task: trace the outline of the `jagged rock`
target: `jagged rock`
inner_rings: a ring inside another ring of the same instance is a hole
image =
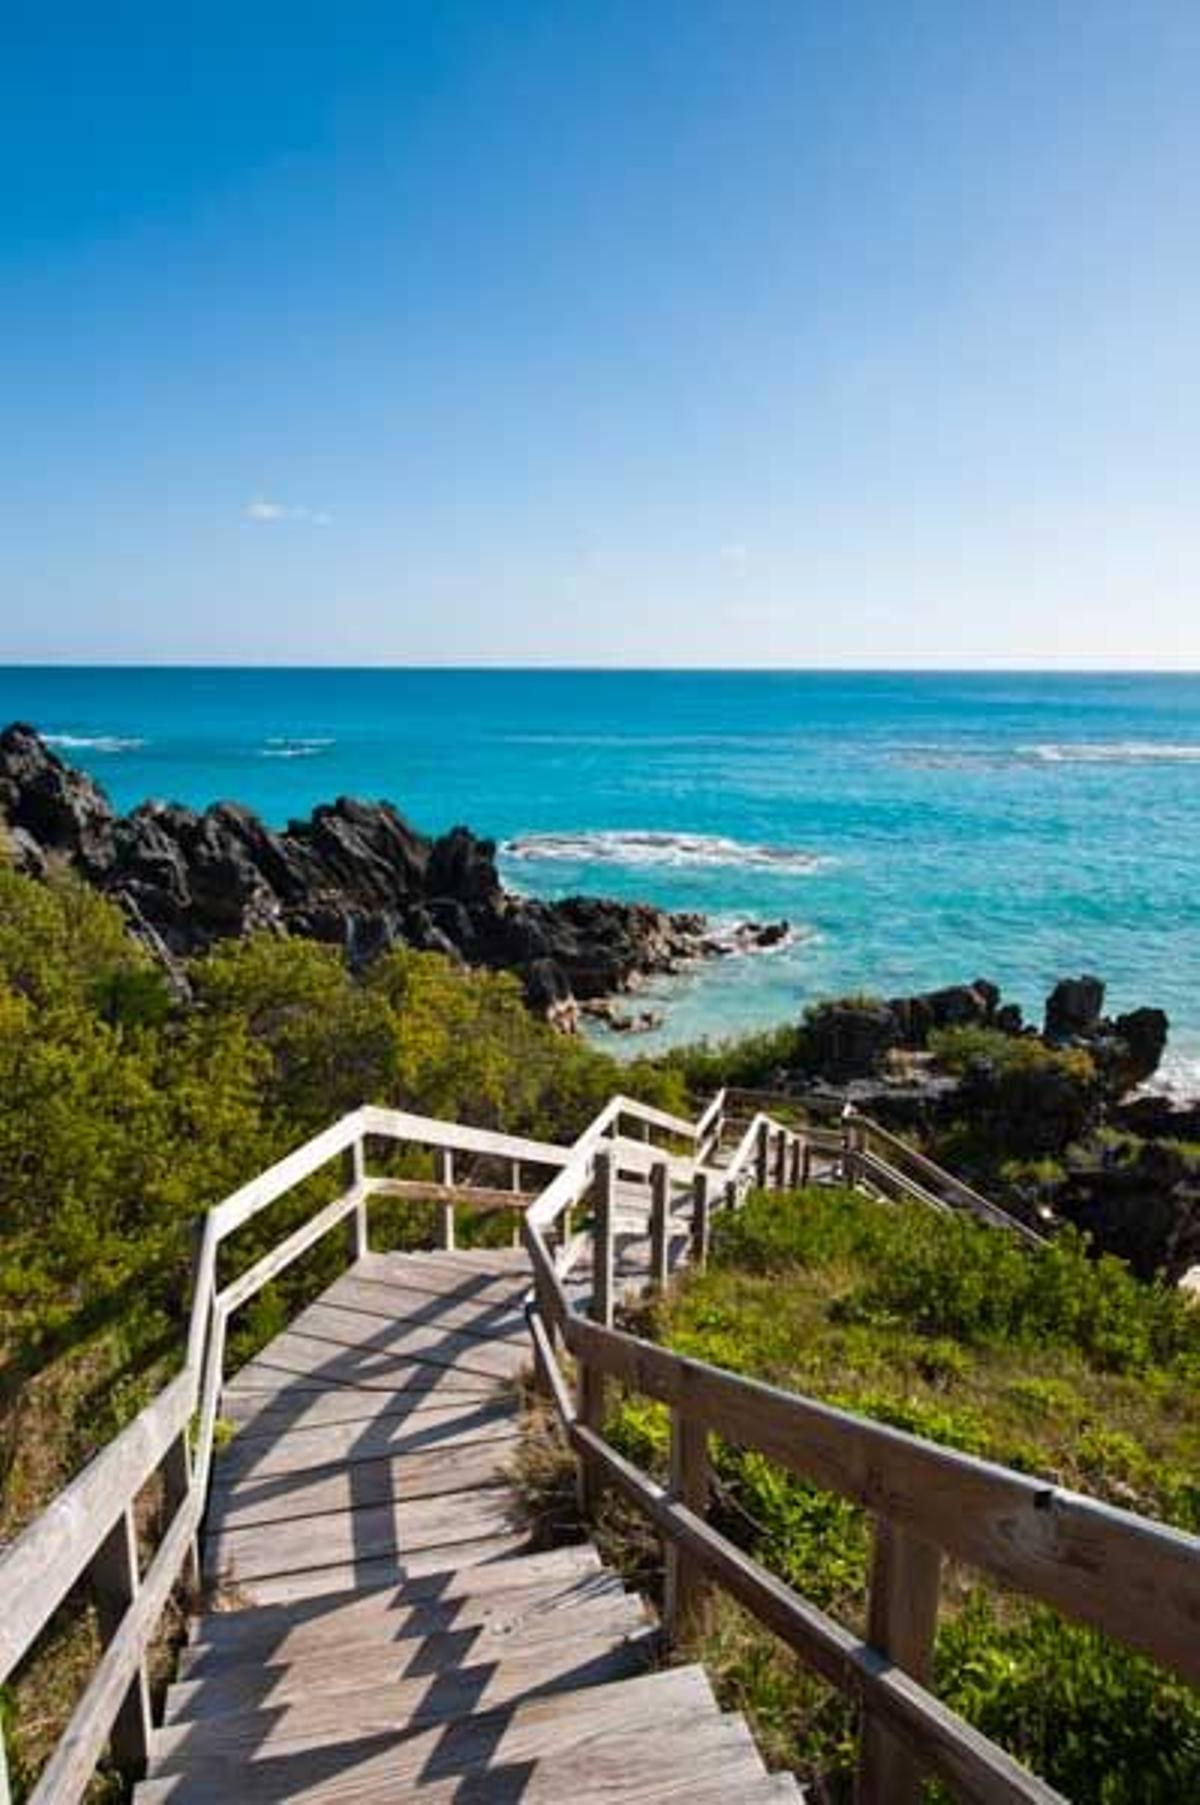
[[[1114,1157],[1074,1162],[1066,1184],[1055,1196],[1055,1209],[1093,1237],[1096,1246],[1125,1259],[1141,1278],[1148,1280],[1160,1273],[1173,1284],[1200,1261],[1200,1164],[1176,1146],[1147,1141],[1129,1158]]]
[[[1150,1007],[1143,1007],[1118,1016],[1113,1023],[1115,1037],[1125,1051],[1118,1062],[1115,1074],[1120,1092],[1131,1090],[1151,1077],[1158,1068],[1166,1048],[1169,1031],[1169,1018],[1162,1009]]]
[[[804,1029],[807,1059],[813,1071],[833,1082],[869,1077],[882,1071],[887,1055],[899,1043],[899,1027],[895,1013],[890,1004],[851,1000],[828,1002],[808,1011]]]
[[[1106,987],[1102,980],[1092,975],[1085,975],[1075,979],[1063,979],[1056,984],[1046,1000],[1044,1027],[1045,1038],[1053,1042],[1094,1036],[1100,1027]]]
[[[898,1045],[918,1049],[926,1046],[930,1032],[952,1027],[993,1024],[1000,997],[999,988],[988,980],[979,979],[970,985],[956,985],[908,997],[891,999],[888,1005],[896,1020]]]
[[[576,1022],[576,998],[601,998],[628,990],[649,974],[668,972],[717,950],[704,918],[631,903],[579,897],[553,902],[510,896],[500,883],[493,844],[459,825],[437,839],[421,835],[387,802],[370,803],[343,797],[276,833],[243,806],[224,801],[202,812],[154,800],[119,818],[96,782],[66,765],[30,727],[12,726],[0,736],[0,811],[22,868],[44,876],[50,857],[61,857],[123,906],[134,931],[180,977],[180,961],[223,938],[263,931],[298,934],[341,947],[354,967],[363,966],[398,944],[441,953],[468,963],[517,971],[532,1005],[565,1027]],[[744,948],[778,943],[786,924],[750,925],[737,939]]]
[[[0,733],[0,812],[11,829],[22,829],[45,851],[60,851],[80,863],[90,876],[104,872],[111,862],[115,813],[102,789],[87,775],[67,765],[51,753],[34,729],[16,722]]]

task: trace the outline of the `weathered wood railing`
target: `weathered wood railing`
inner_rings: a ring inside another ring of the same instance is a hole
[[[578,1458],[581,1505],[589,1513],[606,1484],[621,1490],[660,1530],[665,1548],[664,1630],[675,1641],[701,1621],[709,1588],[720,1585],[860,1708],[858,1805],[913,1805],[924,1775],[938,1777],[958,1797],[991,1805],[1019,1801],[1050,1805],[1061,1796],[936,1698],[929,1688],[944,1559],[951,1557],[1146,1654],[1194,1684],[1200,1684],[1200,1539],[1078,1494],[667,1350],[614,1328],[610,1241],[615,1162],[602,1140],[585,1139],[525,1217],[524,1232],[535,1281],[527,1312],[538,1374]],[[780,1581],[708,1522],[711,1436],[763,1455],[805,1481],[836,1492],[873,1513],[874,1544],[864,1641]],[[710,1207],[734,1207],[748,1185],[791,1185],[805,1135],[759,1114],[748,1124],[728,1166],[717,1173],[696,1169],[691,1210],[692,1250],[703,1254]],[[670,1464],[665,1485],[629,1461],[604,1438],[606,1391],[613,1382],[663,1403],[671,1410]],[[551,1243],[559,1218],[591,1202],[594,1281],[590,1320],[570,1300]],[[655,1169],[655,1237],[672,1183],[664,1158]],[[651,1259],[651,1284],[665,1283],[666,1266],[657,1249]],[[564,1349],[575,1362],[573,1393],[559,1362]]]
[[[668,1545],[667,1630],[677,1636],[700,1613],[708,1585],[719,1581],[864,1709],[859,1795],[864,1802],[911,1800],[917,1771],[937,1773],[965,1798],[1046,1801],[1055,1796],[931,1696],[926,1688],[943,1554],[965,1560],[1200,1681],[1200,1543],[1189,1536],[827,1407],[678,1356],[616,1330],[612,1249],[618,1183],[646,1189],[652,1284],[667,1282],[669,1244],[683,1207],[692,1258],[704,1262],[713,1212],[738,1207],[751,1187],[790,1189],[802,1183],[828,1129],[781,1124],[759,1110],[724,1164],[723,1144],[733,1117],[722,1092],[696,1123],[617,1096],[570,1148],[369,1106],[353,1112],[219,1203],[203,1220],[183,1370],[0,1556],[0,1685],[25,1660],[65,1601],[91,1589],[103,1651],[66,1730],[31,1793],[33,1805],[67,1805],[80,1798],[105,1750],[134,1775],[144,1766],[151,1726],[146,1656],[174,1587],[194,1574],[214,1446],[229,1319],[265,1286],[340,1226],[348,1229],[351,1256],[367,1252],[373,1198],[434,1202],[442,1245],[453,1245],[455,1205],[520,1212],[535,1283],[528,1314],[538,1369],[580,1458],[581,1494],[590,1507],[601,1484],[618,1484],[656,1521]],[[714,1432],[865,1505],[877,1518],[867,1644],[790,1591],[707,1523],[710,1437]],[[670,1480],[665,1487],[629,1464],[603,1437],[605,1391],[617,1381],[668,1403],[673,1422]],[[336,1160],[344,1167],[344,1187],[247,1268],[220,1283],[219,1252],[233,1234]],[[435,1155],[435,1178],[403,1178],[368,1171],[368,1142],[395,1143]],[[138,1551],[137,1501],[153,1477],[160,1474],[168,1523],[143,1573]],[[571,1305],[563,1281],[584,1250],[593,1259],[591,1321]],[[570,1395],[557,1360],[564,1347],[576,1360],[576,1395]],[[10,1795],[0,1740],[0,1805]],[[590,1213],[582,1233],[570,1233],[570,1215]]]
[[[106,1749],[120,1767],[136,1775],[145,1763],[151,1728],[146,1655],[174,1587],[196,1574],[196,1545],[205,1510],[230,1317],[271,1281],[340,1225],[347,1225],[352,1256],[369,1247],[369,1214],[372,1198],[431,1199],[441,1205],[441,1236],[452,1244],[455,1203],[479,1209],[522,1208],[544,1185],[544,1174],[566,1165],[571,1149],[386,1109],[367,1107],[355,1111],[268,1169],[207,1213],[200,1241],[183,1369],[0,1556],[0,1685],[29,1654],[64,1601],[86,1586],[94,1601],[103,1652],[69,1723],[30,1796],[35,1805],[65,1805],[80,1798]],[[218,1279],[219,1252],[228,1238],[305,1181],[340,1159],[346,1168],[344,1189],[258,1259],[222,1286]],[[434,1152],[440,1172],[435,1182],[370,1175],[365,1146],[373,1140]],[[144,1574],[139,1573],[137,1504],[144,1487],[161,1473],[168,1524]],[[455,1179],[455,1162],[470,1160],[508,1174],[508,1188]],[[604,1114],[608,1133],[634,1108],[617,1098]],[[3,1742],[0,1737],[0,1805],[7,1805],[9,1790]],[[528,1173],[539,1175],[537,1187],[521,1188]]]

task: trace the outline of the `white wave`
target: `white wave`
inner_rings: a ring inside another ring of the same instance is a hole
[[[1173,1103],[1181,1105],[1200,1103],[1200,1050],[1190,1046],[1188,1050],[1167,1050],[1156,1072],[1139,1089],[1139,1094],[1168,1097]]]
[[[510,860],[533,863],[630,865],[639,867],[763,869],[791,875],[807,875],[828,862],[819,856],[802,849],[745,843],[726,836],[654,831],[596,830],[591,832],[530,834],[505,842],[501,850]]]
[[[1155,741],[1125,740],[1108,742],[1054,742],[1018,748],[1021,754],[1045,763],[1091,764],[1130,763],[1187,763],[1200,762],[1200,743]]]
[[[46,733],[43,737],[47,744],[66,750],[88,750],[109,754],[115,754],[140,749],[146,745],[146,740],[139,737],[111,735],[80,735],[65,733]]]
[[[335,744],[334,738],[319,736],[273,736],[267,740],[260,753],[262,757],[289,759],[316,756]]]

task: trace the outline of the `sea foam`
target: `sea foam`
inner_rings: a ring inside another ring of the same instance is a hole
[[[801,849],[743,842],[727,836],[647,830],[600,830],[576,832],[556,832],[521,836],[505,843],[501,850],[510,860],[533,863],[622,865],[641,867],[755,869],[793,875],[808,875],[828,862],[819,855]]]

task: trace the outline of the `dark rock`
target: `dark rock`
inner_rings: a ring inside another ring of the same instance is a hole
[[[69,766],[55,756],[32,728],[16,722],[0,733],[0,813],[11,828],[22,829],[46,852],[61,852],[80,864],[90,876],[103,873],[112,861],[115,814],[102,789],[87,775]]]
[[[1106,988],[1102,980],[1094,976],[1085,975],[1075,979],[1063,979],[1056,984],[1047,999],[1045,1009],[1044,1034],[1049,1041],[1061,1041],[1092,1036],[1099,1030]]]
[[[807,1061],[814,1072],[835,1083],[880,1073],[890,1051],[899,1043],[900,1031],[895,1012],[889,1004],[849,1000],[822,1004],[807,1012],[804,1031]]]
[[[509,895],[499,883],[494,844],[459,826],[435,840],[419,834],[389,803],[340,798],[276,833],[241,805],[226,801],[200,812],[173,803],[149,802],[119,818],[98,785],[60,760],[30,728],[13,726],[0,736],[0,808],[22,868],[43,876],[52,857],[62,858],[122,905],[137,935],[178,973],[179,961],[226,937],[266,931],[298,934],[339,947],[357,969],[399,943],[488,967],[514,969],[521,977],[531,1004],[565,1026],[574,1023],[576,998],[598,999],[631,990],[649,974],[668,973],[717,950],[703,917],[610,900],[578,897],[552,903]],[[743,949],[779,944],[787,924],[747,925],[733,937]]]
[[[1119,1059],[1115,1075],[1119,1090],[1123,1092],[1135,1088],[1153,1076],[1159,1065],[1166,1048],[1169,1031],[1169,1018],[1163,1010],[1151,1007],[1142,1007],[1117,1017],[1113,1024],[1115,1037],[1125,1051]]]
[[[1200,1164],[1175,1146],[1147,1141],[1130,1158],[1076,1163],[1055,1198],[1055,1209],[1093,1237],[1096,1246],[1127,1260],[1138,1276],[1148,1281],[1160,1273],[1172,1284],[1200,1261]]]

